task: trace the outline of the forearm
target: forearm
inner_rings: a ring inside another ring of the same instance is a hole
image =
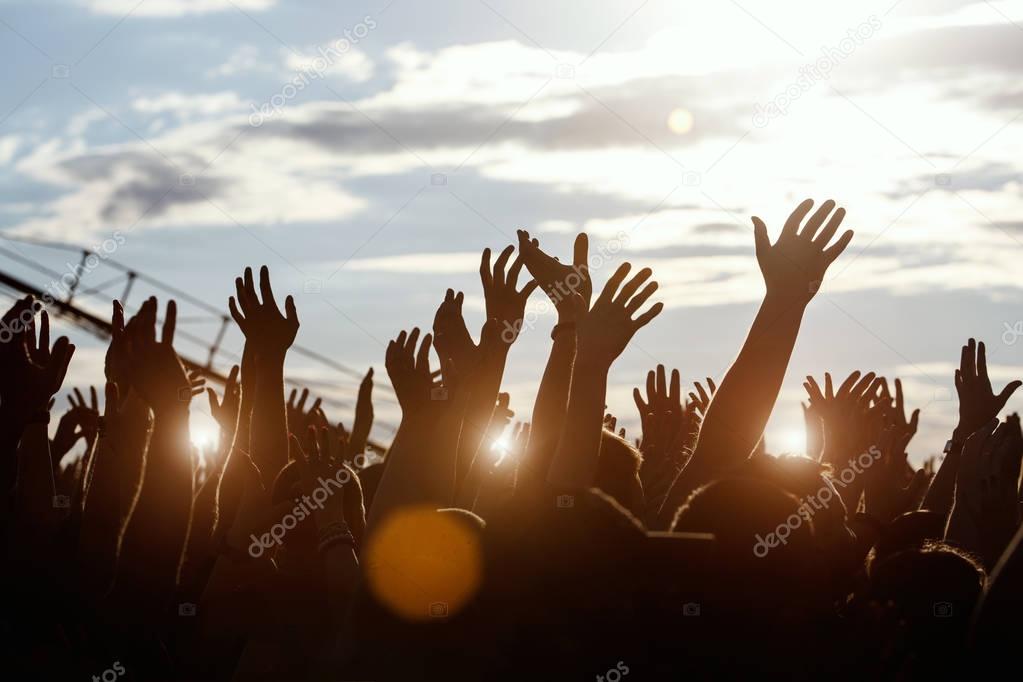
[[[955,483],[958,473],[962,450],[961,445],[954,445],[952,450],[946,455],[931,482],[920,508],[934,512],[947,519],[950,515],[955,493]]]
[[[799,330],[805,308],[803,303],[775,299],[768,295],[764,300],[741,351],[722,381],[706,413],[691,463],[707,472],[718,472],[749,457],[759,441],[775,404]]]
[[[18,465],[16,499],[16,513],[22,524],[37,531],[54,531],[59,518],[54,499],[56,491],[50,457],[47,427],[46,423],[34,423],[27,426],[21,439],[17,454]]]
[[[112,584],[116,572],[122,514],[119,484],[118,455],[108,437],[102,437],[97,440],[93,454],[90,470],[91,483],[86,490],[79,539],[79,555],[81,562],[81,581],[86,593],[100,596],[105,594]]]
[[[143,579],[154,588],[166,591],[158,594],[167,594],[173,589],[176,582],[179,563],[187,541],[191,516],[193,491],[188,430],[188,408],[157,415],[147,453],[140,493],[123,539],[120,575]]]
[[[495,348],[482,347],[484,361],[476,374],[461,430],[461,438],[458,445],[458,461],[457,482],[458,486],[469,477],[469,472],[478,467],[477,458],[480,448],[484,443],[494,411],[507,360],[507,354],[510,346],[501,343]]]
[[[367,517],[367,538],[378,524],[397,508],[416,505],[428,505],[437,508],[451,505],[454,491],[456,458],[455,442],[442,434],[451,430],[442,423],[446,420],[433,421],[429,418],[418,418],[409,422],[403,421],[401,430],[403,439],[401,448],[392,447],[387,458],[388,463],[380,482],[371,508]]]
[[[265,484],[269,485],[288,461],[288,431],[283,370],[284,362],[283,357],[279,359],[264,359],[260,357],[259,363],[258,383],[251,420],[251,452],[253,460],[262,473]]]
[[[577,489],[591,487],[598,465],[607,383],[608,366],[598,361],[592,361],[580,354],[573,367],[570,393],[563,431],[546,480],[553,486]]]
[[[551,351],[537,394],[533,410],[528,441],[523,461],[519,468],[519,485],[542,485],[545,481],[564,426],[572,374],[572,365],[576,351],[576,338],[574,333],[562,332],[555,337]]]

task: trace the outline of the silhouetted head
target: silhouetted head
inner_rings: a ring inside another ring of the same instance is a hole
[[[642,459],[641,453],[624,439],[605,429],[602,433],[598,465],[594,483],[596,487],[614,499],[632,514],[636,516],[641,515],[644,504],[644,494],[639,475]]]

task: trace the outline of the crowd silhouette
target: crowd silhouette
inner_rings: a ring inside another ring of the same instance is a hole
[[[679,372],[658,364],[634,393],[642,432],[629,435],[605,409],[609,370],[638,331],[662,312],[653,271],[622,263],[601,286],[590,278],[588,236],[578,235],[571,259],[559,260],[525,230],[495,258],[484,250],[480,268],[487,320],[475,338],[462,316],[463,293],[447,289],[429,330],[401,330],[387,346],[384,365],[401,409],[401,424],[387,449],[371,447],[373,369],[361,383],[353,419],[346,426],[307,394],[286,396],[283,366],[301,325],[293,298],[278,302],[266,267],[238,276],[228,309],[245,338],[243,357],[219,395],[175,353],[176,304],[148,298],[130,318],[115,300],[104,376],[86,396],[76,387],[54,429],[50,421],[75,349],[65,336],[52,342],[46,306],[27,296],[4,314],[0,350],[0,427],[5,498],[3,643],[10,679],[337,680],[545,680],[700,679],[751,675],[771,679],[930,679],[1015,670],[1023,600],[1023,499],[1020,483],[1023,436],[1018,415],[999,416],[1020,380],[996,391],[988,377],[985,344],[967,340],[955,375],[960,417],[941,458],[915,471],[906,457],[920,414],[906,405],[901,381],[866,372],[806,378],[806,454],[768,453],[763,437],[808,305],[854,233],[840,230],[846,211],[829,200],[817,206],[809,199],[796,206],[773,242],[763,220],[752,217],[755,253],[767,290],[746,339],[724,377],[694,383],[687,399]],[[525,304],[537,288],[558,313],[531,416],[514,424],[513,397],[501,391],[509,349],[524,329]],[[191,401],[205,399],[220,428],[219,444],[201,458],[189,440]]]

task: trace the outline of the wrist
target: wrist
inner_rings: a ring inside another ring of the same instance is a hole
[[[813,297],[804,292],[773,291],[769,288],[764,299],[764,303],[765,307],[773,307],[783,311],[788,311],[801,315]]]

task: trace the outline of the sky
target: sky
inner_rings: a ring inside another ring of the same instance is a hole
[[[528,229],[552,254],[569,258],[575,232],[589,233],[599,287],[623,259],[653,269],[666,310],[634,340],[612,369],[607,404],[634,436],[639,432],[631,391],[658,362],[679,369],[684,381],[722,376],[740,347],[765,289],[754,258],[750,215],[760,215],[775,236],[791,209],[806,197],[845,205],[854,242],[833,266],[807,313],[767,435],[770,452],[802,450],[802,382],[806,374],[844,376],[855,369],[902,377],[908,406],[922,409],[920,431],[909,449],[913,462],[940,451],[957,418],[952,375],[967,336],[985,340],[995,390],[1023,374],[1023,280],[1018,275],[1023,242],[1020,161],[1023,150],[1023,1],[899,0],[828,3],[800,0],[692,2],[671,1],[387,0],[337,2],[269,0],[0,0],[0,237],[0,268],[44,288],[52,277],[26,267],[26,259],[63,273],[79,256],[25,242],[26,238],[100,249],[104,257],[81,285],[102,290],[78,301],[103,315],[121,289],[113,263],[146,273],[224,311],[236,277],[246,265],[269,265],[278,295],[294,294],[302,323],[298,343],[358,371],[377,368],[377,439],[388,440],[399,417],[382,368],[385,345],[401,328],[428,327],[447,287],[464,291],[470,330],[483,324],[478,254],[513,243],[516,228]],[[504,385],[518,418],[527,420],[549,347],[554,316],[538,291],[531,300],[528,327],[512,351]],[[351,401],[357,379],[293,353],[287,372],[340,402]],[[57,322],[79,347],[66,385],[84,387],[101,379],[103,347],[84,332]],[[217,335],[218,316],[183,309],[181,328],[206,343]],[[240,351],[243,338],[231,327],[214,364],[224,371]],[[214,430],[202,403],[195,405],[193,433],[200,441]],[[139,281],[128,300],[129,312],[150,292],[165,294]],[[205,359],[202,343],[180,339],[181,353]],[[339,406],[333,417],[351,422],[351,409]],[[1008,408],[1023,409],[1022,394]]]

